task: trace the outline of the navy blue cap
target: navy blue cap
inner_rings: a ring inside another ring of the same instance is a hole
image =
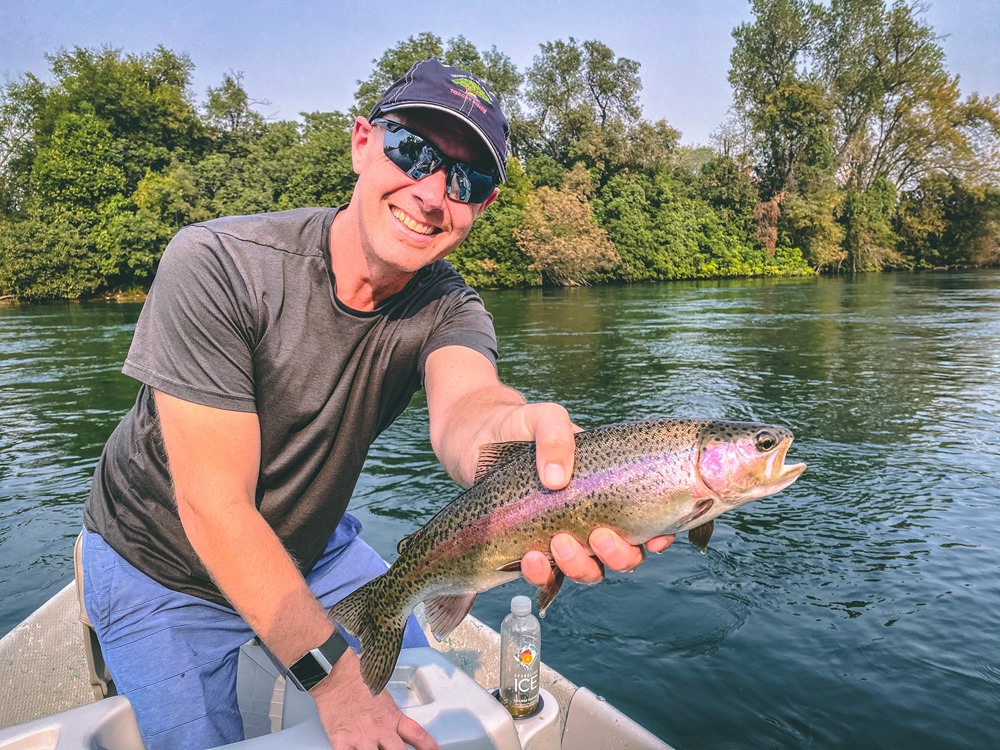
[[[468,72],[431,59],[415,63],[407,73],[388,88],[370,114],[369,120],[391,111],[412,108],[424,108],[447,112],[463,120],[477,133],[487,146],[496,164],[501,181],[506,179],[506,160],[509,126],[496,98],[479,78]]]

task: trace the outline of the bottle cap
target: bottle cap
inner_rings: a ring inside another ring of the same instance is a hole
[[[532,610],[532,606],[530,598],[526,596],[520,595],[512,598],[511,603],[511,612],[516,615],[523,616],[531,613]]]

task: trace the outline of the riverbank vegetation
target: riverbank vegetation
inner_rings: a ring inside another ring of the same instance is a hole
[[[681,146],[681,135],[666,120],[648,121],[642,116],[640,65],[596,41],[559,40],[542,44],[531,65],[521,71],[497,48],[481,51],[461,36],[446,42],[428,32],[406,39],[374,61],[371,76],[359,82],[352,111],[303,113],[296,121],[268,121],[240,72],[230,72],[198,102],[191,89],[192,61],[163,47],[147,53],[78,48],[49,55],[49,81],[30,73],[0,88],[0,295],[24,300],[73,299],[149,286],[165,244],[182,225],[222,215],[345,203],[354,184],[348,143],[354,117],[366,115],[380,91],[418,59],[434,57],[477,73],[491,85],[511,120],[509,180],[452,260],[471,284],[483,287],[623,282],[1000,264],[1000,96],[961,95],[933,30],[921,19],[919,6],[873,0],[752,0],[754,20],[735,28],[730,70],[734,107],[707,147]]]

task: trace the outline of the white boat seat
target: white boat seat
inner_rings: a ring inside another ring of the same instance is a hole
[[[84,581],[82,565],[82,532],[76,540],[74,547],[74,572],[75,584],[83,633],[83,642],[91,687],[97,700],[117,694],[114,686],[112,677],[105,663],[101,647],[94,628],[84,606],[84,595],[83,591]]]

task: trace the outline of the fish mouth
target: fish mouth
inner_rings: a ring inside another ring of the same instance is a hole
[[[789,486],[804,472],[807,467],[805,463],[784,464],[787,454],[793,439],[789,437],[782,442],[769,459],[766,466],[765,475],[771,478],[761,485],[767,488],[768,494],[777,492]]]

